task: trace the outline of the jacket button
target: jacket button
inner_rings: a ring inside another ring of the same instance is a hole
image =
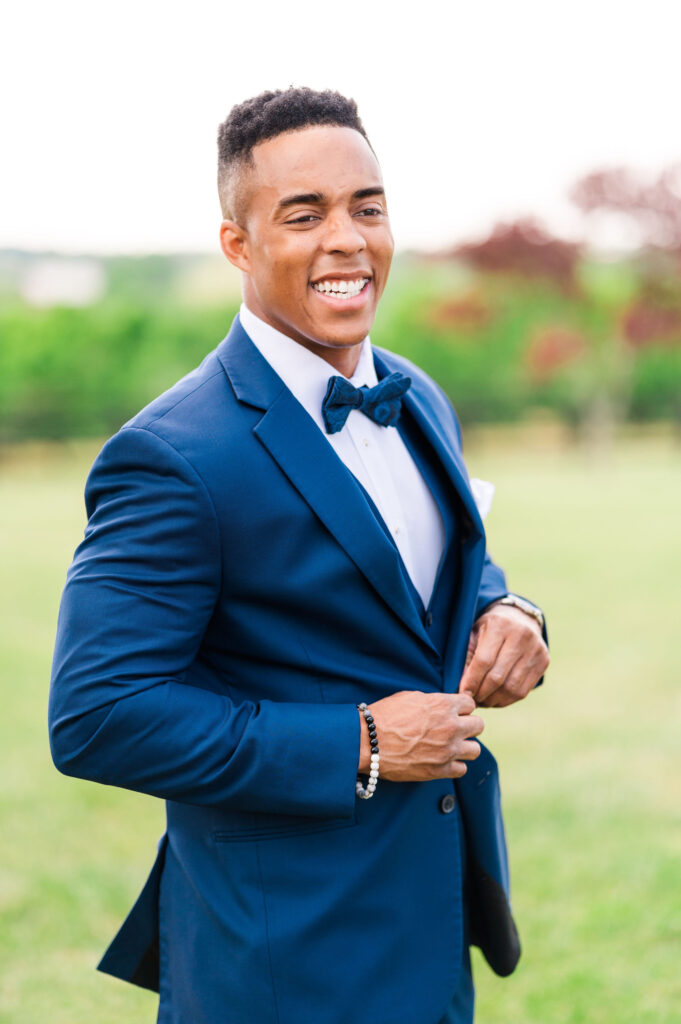
[[[452,813],[456,805],[456,800],[454,794],[446,794],[441,798],[439,806],[441,811],[446,814]]]
[[[427,627],[431,627],[433,620],[433,616],[432,612],[428,612],[425,619],[425,623]]]

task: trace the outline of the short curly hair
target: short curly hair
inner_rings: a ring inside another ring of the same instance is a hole
[[[333,125],[352,128],[360,133],[370,145],[355,102],[332,90],[316,91],[306,87],[291,87],[285,90],[265,91],[233,107],[226,119],[220,125],[218,131],[218,190],[223,216],[237,221],[242,213],[242,195],[239,186],[240,172],[252,159],[252,150],[257,144],[284,133],[318,125]]]

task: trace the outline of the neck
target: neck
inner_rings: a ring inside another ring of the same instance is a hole
[[[307,340],[294,339],[316,355],[325,360],[334,370],[348,378],[352,377],[357,367],[361,353],[362,341],[343,348],[337,348]]]
[[[356,341],[338,345],[328,344],[307,337],[285,323],[281,323],[261,308],[259,302],[254,302],[244,292],[244,303],[251,313],[270,326],[325,361],[337,372],[349,378],[353,376],[357,367],[362,350],[363,338]]]

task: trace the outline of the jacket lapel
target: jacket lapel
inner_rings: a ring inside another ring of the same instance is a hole
[[[433,405],[431,396],[418,378],[412,377],[412,385],[403,400],[429,442],[434,449],[455,489],[467,515],[467,534],[484,536],[484,528],[469,484],[467,472],[452,427],[451,436],[447,435],[444,425],[433,413]],[[403,367],[395,360],[391,360],[389,351],[374,349],[374,359],[379,379],[392,372],[398,371],[403,372]]]
[[[457,598],[451,610],[452,622],[458,621],[462,625],[461,629],[451,629],[449,641],[446,648],[444,666],[445,688],[457,689],[468,643],[468,629],[473,620],[486,546],[485,531],[468,480],[468,476],[453,425],[448,436],[446,425],[447,416],[438,417],[434,412],[433,398],[421,381],[414,375],[411,386],[403,400],[439,459],[461,502],[462,512],[460,519],[461,552],[460,573],[461,584]],[[404,367],[385,350],[373,349],[378,378],[396,370],[403,371]]]
[[[403,578],[396,549],[379,525],[354,477],[322,435],[318,427],[284,384],[247,335],[237,317],[228,336],[218,349],[218,355],[239,400],[264,411],[264,416],[253,426],[253,432],[301,495],[377,592],[410,629],[431,649],[435,649],[422,622]]]

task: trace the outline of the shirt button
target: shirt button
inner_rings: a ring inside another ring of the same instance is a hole
[[[364,437],[363,441],[363,445],[366,447],[368,447],[369,443],[368,439]]]
[[[394,534],[397,535],[399,534],[400,530],[399,526],[395,526],[393,530]]]
[[[456,805],[456,800],[454,794],[446,794],[441,798],[439,806],[442,813],[447,814],[451,813],[454,809]]]

